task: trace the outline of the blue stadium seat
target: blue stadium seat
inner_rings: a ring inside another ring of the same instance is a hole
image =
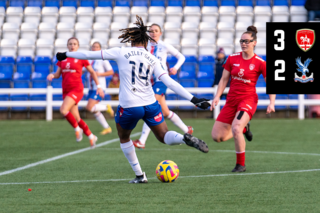
[[[266,83],[264,79],[260,79],[262,80],[258,79],[256,86],[257,87],[266,87]]]
[[[288,99],[288,95],[286,94],[277,94],[276,96],[276,100],[279,100]],[[288,106],[284,105],[279,105],[277,106],[276,104],[275,109],[278,110],[283,110],[288,109]]]
[[[264,80],[264,78],[262,74],[260,74],[258,80]]]
[[[195,80],[180,80],[179,83],[184,87],[195,87]]]
[[[167,58],[167,62],[170,63],[176,63],[177,62],[177,58],[171,55],[170,54]]]
[[[47,88],[47,84],[46,75],[42,74],[44,73],[39,73],[35,72],[33,73],[32,74],[32,88]]]
[[[51,100],[56,101],[63,101],[63,97],[62,94],[54,94],[53,97],[53,99]],[[53,107],[54,112],[55,111],[59,111],[60,109],[60,107]]]
[[[178,81],[178,74],[174,75],[170,75],[170,76],[173,80]]]
[[[201,94],[197,94],[196,97],[199,98],[205,98],[211,100],[213,100],[214,96],[213,98],[213,94],[209,93],[203,93],[205,94],[199,93]]]
[[[83,73],[81,77],[82,81],[83,84],[85,88],[88,88],[89,85],[87,85],[87,73],[85,73],[87,72]]]
[[[196,78],[196,76],[195,71],[183,71],[181,70],[178,75],[179,75],[179,79],[184,79],[188,80],[186,79],[192,80]]]
[[[33,80],[46,80],[47,76],[46,74],[39,72],[33,72],[31,78]]]
[[[95,1],[91,0],[80,0],[80,7],[90,7],[95,8]]]
[[[133,6],[146,7],[148,7],[148,0],[133,0]]]
[[[130,0],[116,0],[115,6],[130,7]]]
[[[189,62],[185,62],[181,67],[181,71],[192,72],[194,72],[195,74],[197,67],[197,63]]]
[[[166,96],[166,100],[178,100],[178,96],[175,94],[167,94]],[[179,108],[176,106],[168,106],[170,110],[173,110]]]
[[[52,61],[53,69],[53,73],[55,73],[57,71],[58,67],[56,64],[57,64],[58,60],[57,61],[56,57],[53,57]]]
[[[99,7],[113,7],[113,0],[98,0],[97,5]]]
[[[209,71],[214,73],[215,64],[211,62],[202,62],[200,63],[199,64],[199,71],[205,71],[209,72]]]
[[[111,100],[111,95],[107,94],[105,94],[104,100]]]
[[[44,56],[36,56],[34,60],[34,72],[42,73],[46,75],[48,75],[50,72],[51,65],[51,61],[50,57]]]
[[[165,0],[151,0],[150,5],[151,6],[156,6],[165,7]]]
[[[15,95],[11,95],[10,97],[11,101],[27,101],[29,99],[27,94],[17,94]],[[14,111],[23,111],[27,110],[27,107],[22,106],[20,107],[11,107],[11,110]]]
[[[62,2],[62,6],[66,6],[73,7],[77,8],[77,5],[78,1],[76,0],[63,0]]]
[[[218,6],[218,1],[216,0],[204,0],[203,2],[203,6],[219,7]]]
[[[11,88],[11,81],[9,80],[1,80],[0,78],[0,88]]]
[[[213,75],[213,71],[203,71],[199,70],[197,74],[197,78],[198,80],[201,79],[214,80],[215,78],[214,73]]]
[[[269,100],[269,95],[265,94],[258,94],[258,99],[261,100]],[[267,106],[259,106],[258,104],[257,109],[258,110],[266,110],[267,108]]]
[[[0,94],[0,101],[9,101],[9,95]],[[7,111],[8,109],[8,107],[0,107],[0,111]],[[0,84],[1,86],[1,82]]]
[[[106,86],[108,87],[109,84],[112,79],[113,76],[112,75],[110,76],[106,76]]]
[[[210,62],[214,63],[215,61],[214,57],[209,55],[200,55],[198,59],[199,63],[204,62]]]
[[[10,0],[9,6],[10,5],[12,7],[20,7],[24,8],[25,6],[25,1],[23,0]]]
[[[294,6],[304,6],[306,1],[307,0],[291,0],[291,5]]]
[[[212,79],[199,79],[198,82],[198,87],[212,87],[214,82],[214,80]]]
[[[60,0],[45,0],[45,6],[48,7],[55,7],[60,8]]]
[[[235,0],[221,0],[221,6],[234,6],[235,8],[236,4]]]
[[[46,95],[44,94],[37,94],[33,95],[30,95],[30,101],[46,101]],[[46,109],[46,107],[30,107],[30,111],[45,111]]]
[[[200,7],[201,5],[201,1],[199,0],[186,0],[186,6],[196,6]]]
[[[43,1],[41,0],[28,0],[27,5],[30,7],[38,7],[42,8],[42,5]]]
[[[239,6],[252,6],[253,8],[253,4],[252,0],[239,0],[238,5]]]
[[[185,56],[185,62],[192,62],[197,63],[198,62],[196,56],[191,55],[193,56],[191,56],[190,54],[189,56]]]
[[[53,79],[51,83],[51,86],[54,88],[62,88],[62,78],[58,78],[60,79]]]
[[[0,79],[1,81],[6,80],[12,80],[12,74],[9,72],[0,72]]]
[[[0,0],[0,7],[4,7],[5,11],[7,7],[7,0]]]
[[[17,72],[21,73],[25,73],[29,75],[30,77],[32,70],[33,62],[31,57],[29,56],[18,56],[17,59]]]
[[[271,6],[271,0],[256,0],[256,6]]]
[[[273,5],[276,6],[288,6],[288,1],[286,0],[274,0],[273,4],[274,3]]]
[[[174,6],[183,7],[183,0],[168,0],[168,6]]]
[[[15,62],[14,58],[10,56],[0,56],[0,73],[6,73],[6,75],[11,75],[12,77],[13,73]]]
[[[20,73],[16,72],[15,74],[14,72],[14,78],[13,76],[14,81],[24,80],[28,80],[29,82],[30,78],[30,74],[29,76],[28,73],[22,73],[24,72]]]
[[[115,61],[111,61],[110,59],[110,62],[109,60],[110,64],[112,67],[114,71],[114,72],[119,73],[119,71],[117,63]]]
[[[297,100],[298,99],[298,95],[296,94],[289,94],[288,97],[288,99],[293,100]],[[298,109],[298,105],[293,105],[289,106],[290,109],[297,110]]]

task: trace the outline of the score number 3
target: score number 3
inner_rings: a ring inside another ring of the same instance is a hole
[[[278,40],[276,41],[280,43],[279,47],[278,44],[274,44],[274,48],[276,51],[280,51],[284,50],[285,47],[284,42],[284,35],[285,35],[283,30],[275,30],[274,32],[274,36],[276,36],[280,35],[280,38],[276,39]],[[285,77],[281,77],[280,78],[279,73],[284,73],[285,71],[285,61],[283,60],[276,60],[275,62],[275,66],[279,66],[280,64],[280,69],[275,70],[275,81],[285,81]]]

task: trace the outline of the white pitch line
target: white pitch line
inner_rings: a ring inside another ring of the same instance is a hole
[[[316,156],[320,156],[320,154],[318,153],[304,153],[286,152],[282,152],[264,151],[253,151],[247,150],[246,153],[254,153],[271,154],[275,154],[292,155],[305,155]],[[149,148],[145,148],[147,149],[141,150],[142,152],[147,151],[190,151],[194,152],[193,151],[197,152],[197,150],[193,149],[169,149],[171,148],[165,149],[161,149]],[[212,152],[228,152],[235,153],[235,150],[210,150],[209,153]],[[107,150],[122,150],[119,148],[102,148],[100,149]]]
[[[46,163],[50,162],[66,157],[81,153],[92,149],[90,147],[86,147],[88,148],[85,148],[71,152],[54,157],[44,160],[29,164],[25,166],[10,170],[6,171],[0,173],[0,177],[1,176],[13,173],[19,171],[23,170],[40,165]],[[118,137],[117,139],[114,139],[103,142],[96,145],[96,147],[100,147],[119,141]],[[138,132],[131,135],[131,137],[139,136],[141,133],[142,132]]]
[[[314,172],[320,171],[320,169],[310,169],[308,170],[304,170],[284,171],[279,171],[267,172],[247,173],[226,174],[218,174],[208,175],[188,176],[179,176],[179,178],[197,178],[216,177],[220,177],[235,176],[239,176],[258,175],[277,174],[294,173]],[[0,185],[20,185],[39,184],[51,184],[70,183],[79,183],[98,182],[111,182],[128,181],[132,179],[107,179],[105,180],[84,180],[64,181],[54,181],[34,182],[22,182],[4,183],[0,183]],[[156,179],[156,177],[151,177],[153,178],[147,178],[150,179]]]

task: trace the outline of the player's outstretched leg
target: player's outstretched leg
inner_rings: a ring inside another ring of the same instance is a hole
[[[243,131],[243,132],[245,136],[248,141],[252,141],[253,137],[253,135],[251,131],[250,130],[250,121],[245,127]]]
[[[141,135],[139,139],[137,140],[133,140],[133,143],[136,148],[143,149],[145,148],[145,144],[149,134],[151,130],[150,130],[149,126],[145,123],[144,122]]]
[[[148,182],[146,174],[142,170],[138,159],[135,150],[132,140],[130,140],[130,135],[132,130],[123,129],[117,122],[117,127],[118,133],[120,140],[120,146],[132,169],[135,172],[136,178],[130,181],[129,183],[146,183]]]
[[[159,141],[164,143],[168,145],[176,145],[185,144],[189,146],[193,147],[205,153],[209,151],[207,144],[203,141],[187,133],[183,135],[174,131],[169,131],[165,122],[162,122],[161,124],[154,126],[151,127],[151,129]]]

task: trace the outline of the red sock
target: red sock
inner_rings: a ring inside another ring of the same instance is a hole
[[[245,134],[247,131],[246,126],[243,130],[243,134]]]
[[[65,116],[65,117],[69,123],[70,123],[73,128],[76,128],[78,125],[76,121],[76,120],[72,114],[73,113],[68,112]]]
[[[82,129],[86,136],[92,135],[91,134],[91,132],[89,128],[85,122],[81,119],[80,120],[78,123],[81,129]]]
[[[236,152],[237,159],[236,164],[239,164],[243,166],[245,165],[245,151],[243,152],[239,152],[241,153]]]

